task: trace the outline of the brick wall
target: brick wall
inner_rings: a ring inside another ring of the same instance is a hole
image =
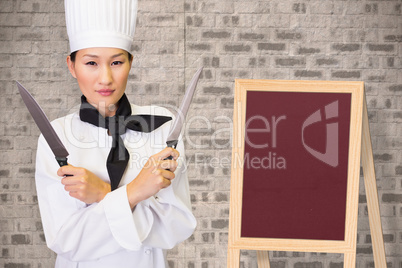
[[[140,0],[133,67],[127,91],[129,98],[137,104],[159,104],[167,107],[178,106],[185,88],[195,70],[201,65],[205,66],[191,110],[185,133],[193,209],[198,221],[197,230],[190,239],[169,252],[169,267],[226,267],[230,180],[231,132],[234,78],[311,80],[359,80],[365,82],[369,113],[388,267],[402,268],[402,54],[402,1],[373,1],[369,0],[337,1],[302,0],[298,1],[160,0]],[[78,104],[79,89],[69,74],[65,64],[68,47],[64,18],[64,6],[62,0],[0,0],[0,110],[2,115],[0,122],[0,267],[52,267],[55,255],[45,246],[34,183],[34,169],[36,142],[39,132],[17,93],[14,80],[19,80],[31,90],[49,117],[54,119],[67,113]],[[272,267],[313,268],[342,267],[342,255],[289,252],[270,252]],[[357,268],[374,267],[364,188],[361,180],[358,227]],[[255,251],[242,251],[241,259],[242,267],[257,267]]]

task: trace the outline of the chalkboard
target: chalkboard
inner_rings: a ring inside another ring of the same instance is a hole
[[[238,79],[235,84],[233,148],[232,153],[231,185],[228,250],[228,267],[238,267],[239,249],[345,253],[345,263],[352,263],[355,258],[357,229],[357,215],[358,203],[364,86],[363,82],[255,80]]]
[[[351,93],[317,93],[248,91],[246,97],[246,112],[243,178],[243,194],[241,232],[241,237],[290,238],[333,240],[344,240],[346,209],[346,198],[348,167]],[[262,213],[261,209],[269,213]]]

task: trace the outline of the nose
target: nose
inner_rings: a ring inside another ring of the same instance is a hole
[[[110,85],[112,82],[113,81],[112,72],[109,66],[102,66],[102,68],[100,70],[99,79],[99,83],[105,85]]]

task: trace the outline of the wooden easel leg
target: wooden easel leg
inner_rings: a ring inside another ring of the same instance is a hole
[[[344,266],[342,267],[347,268],[355,268],[356,262],[356,252],[352,252],[354,253],[344,253]]]
[[[257,251],[257,254],[258,268],[270,268],[270,265],[268,251]]]
[[[364,179],[367,201],[369,221],[375,266],[377,268],[386,267],[386,263],[385,252],[382,229],[379,206],[379,202],[376,182],[375,173],[371,140],[370,135],[368,118],[366,100],[364,100],[363,115],[362,138],[362,162]]]
[[[240,249],[235,249],[229,248],[228,251],[227,264],[227,268],[239,268],[240,266]]]

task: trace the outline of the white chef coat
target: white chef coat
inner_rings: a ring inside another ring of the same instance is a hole
[[[166,140],[172,120],[150,133],[145,133],[129,130],[121,136],[130,155],[130,160],[120,183],[119,188],[107,194],[102,201],[88,205],[70,196],[61,183],[61,178],[57,176],[58,165],[51,150],[42,136],[39,138],[36,163],[36,184],[40,211],[46,240],[48,247],[58,254],[55,267],[66,268],[74,267],[103,268],[159,268],[166,267],[166,249],[172,248],[178,243],[188,238],[193,232],[196,226],[196,220],[192,214],[186,170],[183,142],[179,142],[177,149],[180,153],[179,166],[175,172],[176,176],[171,185],[154,196],[137,204],[133,212],[130,208],[125,186],[136,177],[149,157],[166,147]],[[105,164],[112,142],[112,137],[107,134],[107,130],[81,121],[77,112],[53,121],[52,124],[69,153],[68,162],[74,166],[86,168],[106,182],[110,182]],[[132,105],[133,114],[152,114],[172,116],[168,110],[155,106],[140,106]]]

